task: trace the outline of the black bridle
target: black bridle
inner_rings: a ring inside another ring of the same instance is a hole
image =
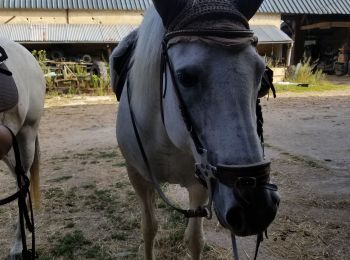
[[[221,164],[213,165],[208,161],[206,148],[203,145],[199,137],[193,124],[194,121],[191,117],[180,91],[178,82],[175,77],[176,73],[168,53],[168,44],[170,40],[176,37],[191,36],[198,36],[228,38],[237,38],[250,39],[243,44],[247,44],[249,42],[255,46],[256,40],[252,31],[248,30],[199,30],[183,30],[173,32],[166,34],[162,44],[161,87],[161,112],[163,123],[164,123],[163,99],[166,94],[167,79],[165,70],[167,66],[170,72],[171,78],[178,101],[180,110],[187,129],[194,143],[197,153],[200,155],[201,161],[196,163],[195,168],[196,175],[203,185],[208,188],[209,194],[209,203],[204,207],[209,214],[209,218],[211,217],[212,191],[212,186],[213,180],[219,181],[224,184],[231,187],[249,187],[254,188],[258,186],[263,186],[274,190],[276,186],[268,183],[269,179],[270,166],[270,162],[265,160],[259,163],[244,165],[223,165]],[[263,140],[263,121],[259,98],[257,101],[257,131],[263,148],[264,145]]]
[[[253,188],[262,187],[268,189],[277,190],[277,186],[269,183],[270,166],[270,162],[265,160],[259,163],[244,165],[221,165],[223,164],[212,165],[208,160],[207,155],[207,151],[203,145],[194,127],[193,120],[188,110],[180,91],[174,68],[168,53],[169,45],[169,41],[177,37],[191,36],[202,37],[216,37],[229,39],[240,38],[246,39],[243,44],[250,44],[257,45],[257,40],[251,30],[193,30],[182,30],[166,33],[162,43],[162,50],[160,74],[160,97],[161,117],[164,125],[164,115],[163,100],[166,94],[167,80],[166,69],[168,66],[179,105],[183,120],[194,144],[197,152],[202,161],[195,163],[195,175],[198,179],[200,183],[208,189],[209,200],[207,204],[196,209],[183,209],[176,206],[166,197],[161,188],[157,179],[152,172],[152,170],[138,130],[136,119],[131,103],[131,95],[129,79],[127,81],[127,95],[131,119],[136,139],[150,178],[161,198],[173,209],[183,214],[186,218],[199,217],[212,218],[213,188],[213,181],[218,181],[228,186],[236,188],[238,187]],[[256,111],[257,119],[257,132],[260,139],[262,147],[264,146],[263,131],[263,121],[260,102],[258,98]],[[234,235],[232,239],[235,259],[238,259],[236,243]],[[259,245],[262,240],[262,236],[260,233],[258,236],[255,259],[257,255]]]

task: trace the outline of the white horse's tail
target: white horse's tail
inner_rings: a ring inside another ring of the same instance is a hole
[[[40,196],[41,198],[40,189],[40,174],[39,176],[40,168],[40,149],[38,136],[37,135],[35,142],[35,148],[34,159],[30,169],[30,192],[32,197],[33,203],[36,208],[40,208]]]

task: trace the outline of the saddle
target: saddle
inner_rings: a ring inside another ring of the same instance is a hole
[[[10,109],[17,105],[18,101],[18,92],[16,84],[12,76],[12,74],[8,69],[4,62],[8,57],[4,49],[0,46],[0,112],[2,112]]]
[[[121,96],[124,85],[126,81],[127,75],[130,68],[131,63],[131,59],[133,55],[136,44],[138,37],[138,30],[136,29],[125,37],[113,51],[110,58],[111,82],[114,91],[117,97],[118,102]]]

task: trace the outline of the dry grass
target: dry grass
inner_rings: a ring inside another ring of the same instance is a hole
[[[48,176],[43,186],[43,203],[41,211],[37,215],[37,251],[41,260],[56,259],[95,259],[99,260],[120,259],[142,259],[143,242],[140,227],[140,211],[136,195],[127,178],[125,170],[125,162],[118,150],[111,149],[89,149],[85,151],[71,152],[61,156],[53,156],[45,164],[46,171],[54,173],[52,176]],[[168,208],[161,200],[157,199],[157,216],[160,225],[155,245],[155,251],[158,259],[184,259],[186,255],[186,249],[182,240],[187,221],[182,215]],[[224,250],[218,247],[205,246],[204,259],[225,259],[220,256]],[[113,168],[116,170],[110,174],[110,179],[100,180],[99,171],[107,171]]]
[[[63,100],[58,100],[59,108],[46,108],[41,127],[42,153],[42,183],[43,203],[41,212],[36,212],[37,242],[40,259],[142,259],[141,251],[143,244],[141,232],[139,228],[140,214],[136,196],[127,178],[124,161],[114,144],[115,138],[113,112],[116,105],[102,105],[70,106],[78,102],[87,102],[78,98],[69,101],[66,108]],[[347,259],[349,248],[349,223],[348,219],[349,201],[343,194],[325,196],[324,189],[330,187],[342,187],[334,184],[333,173],[309,161],[281,151],[281,159],[273,161],[272,180],[279,185],[282,197],[282,201],[278,216],[269,230],[270,240],[265,240],[261,247],[259,258],[275,260],[284,259],[290,260],[299,259]],[[160,223],[160,230],[157,237],[156,252],[158,259],[185,259],[187,255],[182,240],[182,234],[187,222],[181,216],[165,207],[161,201],[157,201],[157,217]],[[230,243],[223,229],[216,230],[216,221],[205,221],[208,243],[205,247],[203,260],[232,259]],[[4,258],[9,251],[14,238],[14,231],[12,225],[16,222],[17,209],[15,203],[5,207],[0,207],[0,257]],[[1,198],[15,190],[15,182],[5,169],[0,174],[0,194]],[[254,250],[255,244],[252,237],[253,243],[246,246],[242,243],[239,252]],[[109,127],[108,131],[100,131]],[[109,131],[110,137],[106,139]]]

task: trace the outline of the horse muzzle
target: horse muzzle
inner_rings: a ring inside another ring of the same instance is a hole
[[[216,170],[216,179],[213,190],[213,194],[214,208],[219,221],[222,225],[236,235],[241,236],[247,236],[257,234],[264,232],[274,219],[276,215],[280,200],[277,190],[277,186],[269,182],[270,162],[264,162],[248,165],[217,165]]]

